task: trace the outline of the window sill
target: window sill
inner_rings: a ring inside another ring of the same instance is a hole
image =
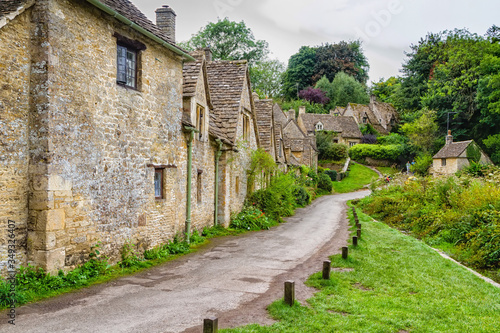
[[[138,89],[139,88],[129,86],[125,84],[117,82],[117,86],[119,86],[128,90],[135,91],[140,93],[142,91]]]

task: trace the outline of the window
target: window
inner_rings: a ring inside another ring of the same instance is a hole
[[[128,87],[135,88],[137,87],[137,51],[129,47],[121,45],[117,45],[117,82],[124,85]]]
[[[164,169],[162,168],[155,168],[154,181],[155,198],[158,199],[164,199],[163,183],[164,173]]]
[[[282,155],[282,147],[283,141],[280,137],[279,141],[278,150],[278,157],[280,157],[281,159]]]
[[[197,203],[202,203],[202,175],[203,171],[202,170],[198,170],[197,175]]]
[[[236,195],[239,195],[239,177],[237,176],[235,180],[235,191]]]
[[[196,111],[197,109],[196,127],[199,131],[199,140],[202,140],[204,136],[205,124],[205,110],[202,106],[198,105],[197,106]]]
[[[441,160],[441,166],[444,166],[442,167],[446,166],[446,160],[447,159],[443,158]]]
[[[349,142],[349,147],[352,147],[356,145],[356,142]]]
[[[369,123],[368,122],[368,118],[366,114],[365,114],[362,119],[362,123],[365,124]]]
[[[316,124],[316,131],[320,131],[323,130],[324,127],[322,123],[320,122]]]
[[[244,114],[243,115],[243,140],[249,140],[250,136],[250,118],[248,115]]]

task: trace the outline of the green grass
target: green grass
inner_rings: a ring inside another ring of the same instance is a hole
[[[366,185],[370,184],[372,180],[378,178],[378,174],[374,171],[362,165],[358,164],[351,164],[350,169],[349,176],[340,182],[333,182],[333,189],[335,193],[346,193],[356,191],[363,188]]]
[[[292,307],[287,306],[280,300],[273,303],[268,308],[272,317],[280,321],[266,328],[255,324],[241,328],[221,330],[224,332],[403,332],[499,332],[500,312],[500,289],[485,282],[462,267],[442,257],[423,243],[411,237],[404,235],[382,223],[372,221],[368,216],[358,213],[362,224],[363,232],[358,248],[349,247],[349,259],[343,260],[339,254],[331,257],[333,267],[354,269],[350,271],[332,271],[330,280],[321,280],[321,273],[313,274],[306,283],[319,290],[309,301],[307,306],[296,304]]]
[[[387,175],[392,176],[398,173],[400,171],[394,168],[388,167],[377,167],[375,168],[383,174],[383,175]]]

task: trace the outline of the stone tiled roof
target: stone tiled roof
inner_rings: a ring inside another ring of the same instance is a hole
[[[347,138],[357,138],[361,139],[363,136],[360,130],[358,125],[353,117],[337,116],[333,116],[334,120],[338,125],[341,130],[342,137]]]
[[[0,18],[5,16],[16,11],[25,5],[29,3],[30,4],[35,2],[32,0],[1,0],[0,3]]]
[[[270,99],[265,100],[258,100],[254,101],[257,121],[258,132],[261,146],[266,152],[271,153],[272,149],[272,138],[273,116],[273,110],[274,102]]]
[[[470,141],[454,142],[446,145],[432,158],[456,158],[463,154],[463,153],[471,143],[472,141],[473,140],[468,140]]]
[[[215,123],[230,141],[234,143],[236,139],[236,133],[238,122],[238,118],[243,91],[247,78],[248,65],[246,60],[242,61],[215,61],[207,63],[207,68],[208,80],[212,102],[214,108],[213,112],[215,116]]]
[[[210,112],[209,125],[209,134],[213,137],[217,139],[221,139],[224,143],[229,145],[233,145],[229,139],[226,136],[220,129],[217,125],[216,122],[215,116],[211,113]]]
[[[323,125],[323,130],[328,131],[342,132],[342,128],[340,127],[338,122],[336,121],[334,116],[327,114],[317,114],[308,113],[304,114],[300,114],[299,117],[302,121],[307,132],[313,132],[316,130],[316,126],[320,121]]]
[[[292,154],[291,153],[289,159],[288,164],[294,166],[299,166],[302,164],[295,158],[296,157]]]
[[[360,104],[350,103],[344,112],[345,113],[350,106],[356,118],[361,125],[362,119],[366,113],[366,115],[370,123],[376,131],[383,135],[387,135],[388,131],[380,124],[380,120],[376,116],[372,109],[368,105],[364,105]]]
[[[196,92],[196,88],[202,67],[203,60],[199,60],[194,62],[188,62],[184,63],[183,70],[183,97],[189,97],[194,96]]]
[[[286,115],[282,110],[278,104],[275,104],[273,107],[273,117],[274,121],[276,124],[280,124],[283,129],[286,125],[288,121],[288,119]]]

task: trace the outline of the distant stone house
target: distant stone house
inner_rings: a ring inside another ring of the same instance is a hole
[[[246,192],[245,168],[250,161],[251,151],[258,145],[247,64],[243,62],[213,62],[195,59],[175,44],[175,14],[168,6],[157,9],[157,25],[153,24],[129,0],[94,0],[90,1],[58,0],[30,1],[12,0],[0,2],[0,111],[0,200],[4,203],[0,208],[0,239],[7,239],[7,220],[16,222],[17,264],[34,264],[50,271],[71,268],[87,259],[91,246],[101,240],[103,253],[116,260],[124,243],[131,240],[141,249],[151,248],[185,232],[187,223],[191,223],[191,230],[213,224],[216,206],[218,210],[218,223],[228,225],[230,213],[242,207]],[[8,254],[6,242],[0,242],[0,270],[6,271]],[[215,178],[215,166],[218,161],[220,165],[219,178]],[[192,151],[192,165],[188,170],[188,154]],[[186,210],[188,198],[192,204],[192,210]],[[187,196],[187,188],[191,188],[191,196]]]
[[[297,122],[300,128],[309,136],[315,136],[316,131],[328,131],[337,133],[337,136],[334,140],[335,143],[345,144],[351,147],[361,142],[363,136],[356,122],[353,117],[341,116],[336,116],[332,113],[328,114],[319,114],[305,113],[305,109],[299,109],[299,113]]]
[[[313,168],[317,168],[318,159],[318,155],[315,136],[308,136],[299,126],[295,118],[295,110],[290,110],[285,114],[278,105],[274,106],[273,111],[275,126],[281,126],[283,134],[283,143],[287,164],[291,166],[296,166],[305,165]]]
[[[469,155],[476,153],[479,157],[479,163],[484,164],[492,164],[491,160],[488,157],[473,140],[458,142],[453,142],[453,137],[450,130],[446,138],[446,144],[437,154],[433,156],[433,164],[429,173],[436,175],[446,175],[453,174],[462,169],[470,166],[470,161],[473,157]]]
[[[370,124],[376,131],[383,135],[387,135],[397,122],[397,110],[391,105],[393,104],[377,102],[375,96],[372,96],[369,105],[349,103],[342,113],[343,116],[350,117],[354,117],[357,124],[361,126]]]

